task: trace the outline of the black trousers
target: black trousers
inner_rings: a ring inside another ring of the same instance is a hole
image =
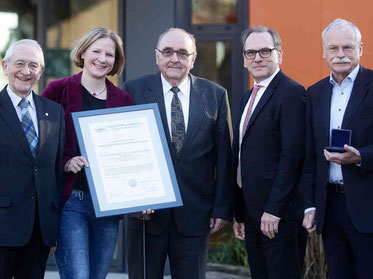
[[[13,277],[16,279],[39,279],[44,278],[46,263],[49,252],[49,248],[43,242],[40,229],[39,217],[36,213],[32,236],[27,244],[19,247],[10,247],[0,246],[0,279],[12,279]]]
[[[300,279],[303,265],[307,240],[308,235],[306,230],[302,226],[301,221],[287,221],[281,220],[279,226],[279,232],[273,240],[268,238],[260,231],[260,223],[248,220],[250,221],[245,222],[245,240],[251,274],[253,279]]]
[[[174,279],[205,279],[209,236],[196,236],[190,237],[181,235],[177,230],[172,214],[171,215],[168,226],[164,233],[157,235],[146,233],[146,267],[147,279],[163,279],[165,264],[167,256],[169,257],[171,276]],[[143,279],[143,257],[142,232],[127,228],[127,239],[126,243],[129,274],[129,279]]]
[[[351,221],[347,210],[345,197],[343,193],[339,193],[328,191],[327,207],[325,225],[322,234],[328,267],[328,274],[330,279],[369,279],[373,278],[372,270],[373,256],[373,233],[365,234],[357,231]]]

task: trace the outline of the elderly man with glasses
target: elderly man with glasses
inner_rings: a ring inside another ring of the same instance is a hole
[[[315,230],[322,234],[328,267],[329,278],[372,278],[373,238],[373,87],[373,71],[364,68],[359,64],[363,51],[360,30],[352,23],[341,19],[337,19],[326,27],[322,33],[323,47],[323,55],[331,70],[330,75],[308,88],[307,94],[306,155],[304,174],[305,207],[304,226],[310,232]],[[325,148],[334,142],[340,142],[340,150],[329,151]],[[349,134],[347,141],[343,140],[345,132]]]
[[[60,213],[62,193],[62,177],[63,173],[62,154],[64,143],[64,115],[62,106],[36,94],[32,89],[41,76],[44,70],[44,59],[42,49],[35,40],[25,39],[13,43],[6,52],[2,64],[3,70],[8,79],[8,83],[0,93],[0,261],[0,278],[6,279],[17,278],[32,279],[43,278],[50,247],[55,247],[59,228]]]
[[[277,32],[270,28],[261,26],[254,26],[244,31],[241,37],[243,49],[244,66],[248,70],[254,81],[254,87],[243,95],[240,112],[235,124],[233,147],[233,178],[235,182],[235,221],[233,226],[236,237],[245,241],[248,254],[248,259],[253,279],[296,278],[301,278],[301,274],[307,236],[307,232],[302,228],[301,223],[303,212],[299,187],[304,156],[304,143],[305,133],[304,124],[305,118],[304,87],[287,77],[280,69],[283,56],[281,45],[281,40]]]
[[[231,173],[231,151],[228,120],[229,109],[226,90],[218,85],[190,74],[197,56],[194,36],[181,29],[171,28],[160,36],[155,53],[160,72],[124,83],[124,89],[132,95],[134,104],[154,103],[158,104],[166,136],[183,202],[183,207],[156,211],[146,223],[146,269],[147,279],[163,279],[163,272],[167,255],[169,259],[172,278],[184,279],[204,279],[205,275],[209,235],[218,231],[232,216],[232,207],[233,195],[230,177]],[[128,217],[128,250],[129,278],[143,278],[142,254],[141,221],[133,217]],[[148,215],[140,216],[147,219]]]

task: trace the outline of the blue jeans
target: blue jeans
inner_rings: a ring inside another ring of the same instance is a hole
[[[113,255],[117,239],[118,233],[119,218],[116,216],[112,217],[96,218],[89,193],[80,191],[74,190],[62,210],[60,230],[57,242],[57,249],[55,255],[55,260],[61,279],[66,279],[70,278],[77,279],[102,279],[106,277]]]

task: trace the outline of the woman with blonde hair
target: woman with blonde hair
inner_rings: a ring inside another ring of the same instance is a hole
[[[55,256],[57,267],[61,278],[73,278],[100,279],[106,277],[113,255],[117,239],[119,217],[113,217],[95,218],[93,206],[85,173],[82,168],[89,166],[85,157],[81,156],[72,120],[71,113],[80,111],[132,105],[132,99],[130,95],[116,86],[107,79],[108,75],[114,76],[120,73],[124,66],[124,55],[122,47],[122,41],[116,33],[105,28],[94,28],[80,38],[72,49],[71,58],[76,66],[82,68],[81,73],[50,82],[42,94],[44,96],[62,105],[65,111],[66,133],[65,145],[63,158],[64,170],[63,208],[62,209],[60,229]]]

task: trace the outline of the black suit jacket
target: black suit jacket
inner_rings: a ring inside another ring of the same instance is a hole
[[[180,234],[191,236],[208,235],[210,230],[209,225],[209,218],[213,217],[225,219],[232,219],[232,204],[233,196],[230,177],[231,163],[231,150],[228,124],[227,119],[228,103],[227,94],[225,89],[207,80],[190,75],[191,81],[189,116],[186,137],[181,151],[176,155],[173,151],[167,119],[160,73],[125,82],[123,89],[132,95],[134,104],[157,103],[159,108],[164,129],[172,159],[184,206],[173,209],[175,223]],[[170,209],[156,211],[151,220],[147,222],[147,232],[157,234],[162,232],[167,226]],[[128,225],[132,228],[141,229],[140,221],[134,218],[129,218]]]
[[[354,164],[342,165],[342,171],[345,189],[345,196],[349,215],[353,223],[357,230],[363,233],[373,233],[373,227],[373,108],[373,71],[364,68],[360,66],[343,119],[342,125],[341,129],[348,129],[352,130],[352,134],[351,145],[359,150],[361,157],[361,168]],[[316,229],[321,234],[323,227],[326,208],[327,185],[329,165],[323,154],[324,148],[329,145],[330,109],[331,104],[332,86],[329,81],[329,76],[308,88],[307,95],[307,126],[306,159],[304,173],[304,180],[305,208],[316,207]]]
[[[273,79],[262,96],[251,117],[241,144],[241,170],[243,187],[239,188],[236,183],[235,188],[235,217],[238,222],[243,222],[246,216],[255,222],[260,222],[263,211],[284,219],[300,220],[303,216],[302,196],[299,190],[299,184],[304,156],[304,130],[305,108],[304,97],[305,91],[304,87],[287,77],[280,71]],[[233,148],[233,177],[236,182],[239,151],[239,123],[245,107],[251,95],[251,90],[244,94],[239,115],[235,120],[235,124]]]
[[[38,211],[42,236],[45,244],[49,246],[55,246],[59,225],[59,220],[62,185],[62,153],[64,137],[64,125],[63,110],[61,106],[45,98],[32,93],[35,103],[37,113],[39,132],[38,146],[35,159],[33,156],[17,114],[5,88],[0,93],[0,225],[0,246],[23,246],[28,242],[32,234],[37,200]]]

